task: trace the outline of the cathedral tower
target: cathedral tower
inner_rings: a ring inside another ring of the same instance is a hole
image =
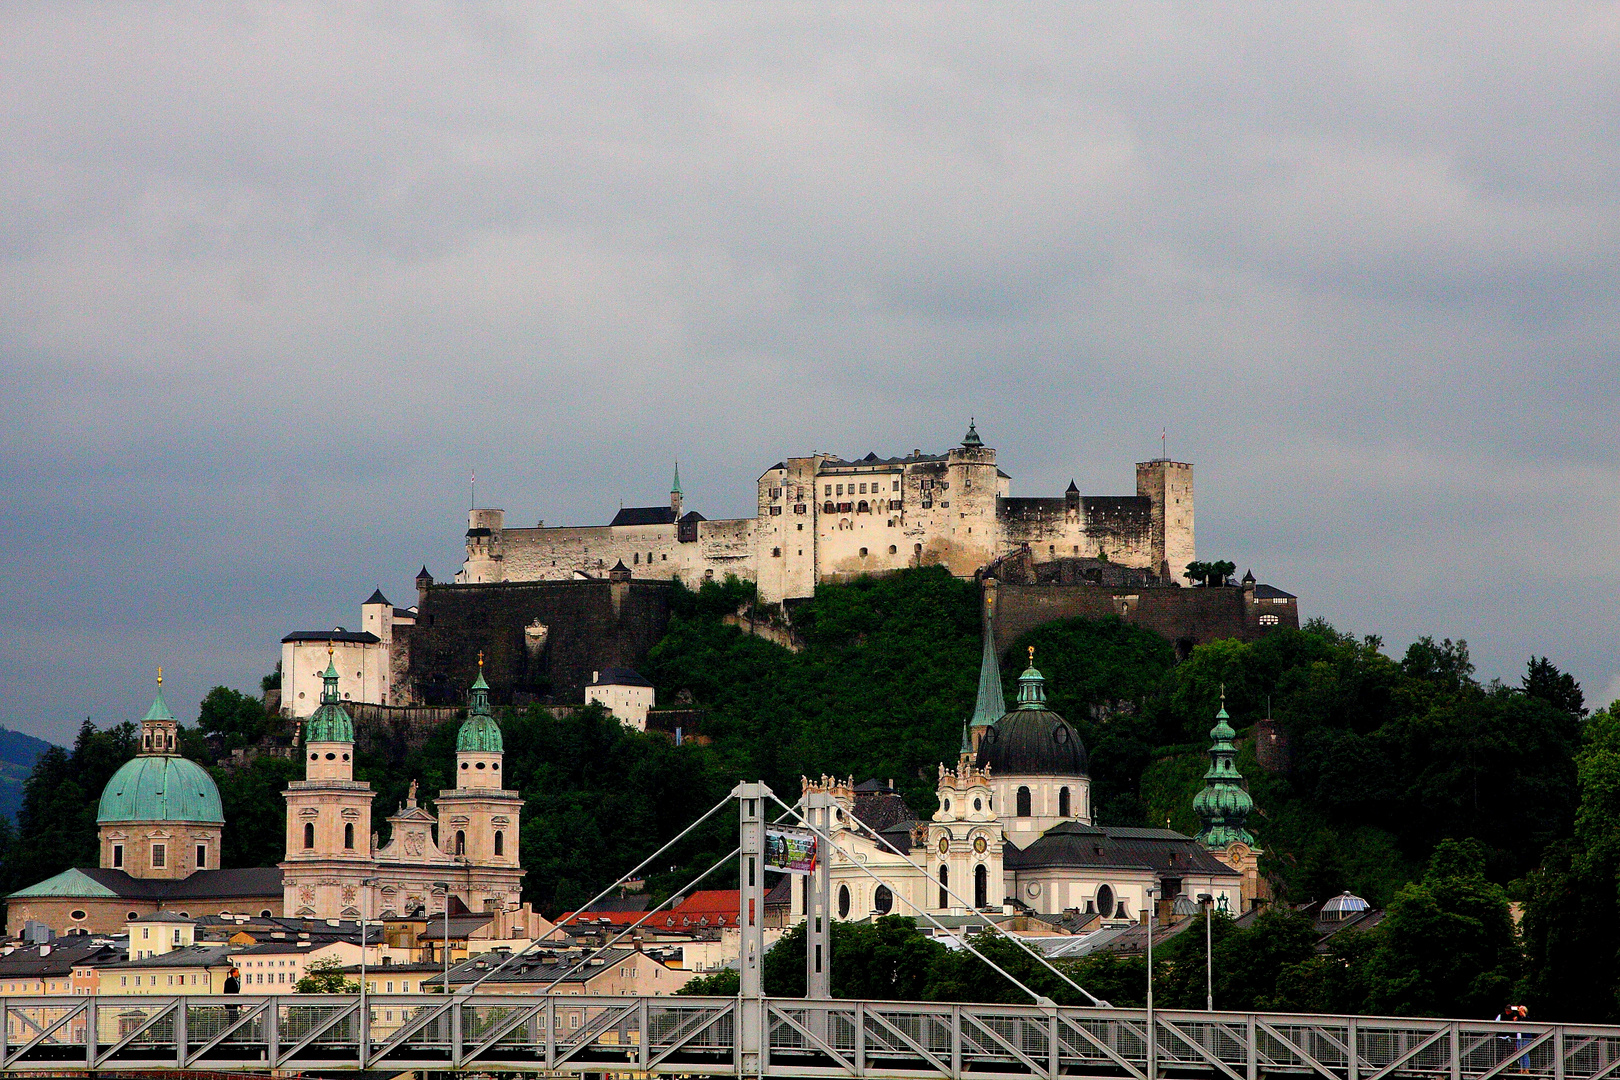
[[[519,902],[523,872],[519,867],[519,818],[523,803],[517,791],[503,789],[503,737],[489,705],[489,688],[482,674],[483,659],[480,653],[478,677],[472,687],[468,715],[457,736],[456,788],[442,790],[436,801],[439,820],[439,848],[465,871],[467,905],[476,912],[493,901],[501,908],[515,908]]]
[[[357,896],[372,868],[371,805],[374,795],[369,784],[353,779],[354,727],[339,698],[338,674],[330,656],[320,706],[305,726],[305,780],[290,782],[284,794],[287,804],[286,860],[281,864],[284,874],[284,911],[291,916],[336,913],[353,918],[362,912]]]
[[[1221,705],[1210,733],[1212,744],[1209,750],[1211,763],[1205,774],[1206,787],[1194,797],[1193,807],[1204,826],[1196,838],[1220,861],[1243,875],[1241,888],[1242,906],[1245,911],[1270,898],[1270,886],[1259,874],[1258,861],[1262,851],[1246,825],[1254,805],[1235,763],[1237,749],[1234,740],[1236,733],[1229,722],[1223,686]]]

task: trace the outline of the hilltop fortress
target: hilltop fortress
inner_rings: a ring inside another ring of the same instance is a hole
[[[459,584],[556,581],[603,578],[620,563],[635,579],[680,580],[691,587],[730,575],[756,583],[762,602],[812,597],[816,584],[918,566],[940,565],[965,578],[1006,554],[1026,550],[1035,563],[1092,558],[1145,572],[1160,583],[1173,583],[1195,555],[1192,464],[1160,459],[1137,464],[1134,496],[1082,496],[1072,481],[1066,493],[1050,498],[1012,498],[1010,477],[997,466],[996,454],[971,425],[961,444],[945,453],[879,458],[875,453],[851,462],[827,453],[787,459],[766,470],[758,479],[757,513],[751,518],[712,520],[685,508],[677,470],[667,506],[624,508],[606,526],[507,528],[502,509],[479,508],[469,511],[465,564],[454,580]]]

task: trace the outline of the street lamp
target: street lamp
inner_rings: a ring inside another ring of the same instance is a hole
[[[1156,1080],[1156,1040],[1153,999],[1153,963],[1152,956],[1153,934],[1153,925],[1155,914],[1155,902],[1161,891],[1158,885],[1148,887],[1145,891],[1148,901],[1146,907],[1147,929],[1147,979],[1146,1002],[1147,1049],[1146,1080]]]
[[[433,882],[434,889],[442,889],[444,893],[444,935],[442,947],[443,953],[443,994],[450,994],[449,976],[450,966],[450,956],[449,903],[451,896],[451,883],[447,882]]]
[[[1206,928],[1206,1010],[1213,1012],[1212,973],[1212,926],[1213,896],[1208,893],[1201,893],[1198,897],[1199,903],[1204,909]]]
[[[369,1019],[369,1015],[366,1011],[367,977],[366,968],[367,933],[367,909],[369,905],[370,887],[378,884],[378,878],[364,878],[360,883],[364,889],[361,899],[359,924],[361,953],[360,962],[360,991],[361,1013]]]

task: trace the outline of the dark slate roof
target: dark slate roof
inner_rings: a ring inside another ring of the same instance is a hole
[[[125,968],[177,967],[203,966],[207,967],[226,966],[233,962],[231,958],[236,950],[227,945],[195,945],[173,949],[163,954],[135,960],[128,960],[100,965],[104,968],[114,969]]]
[[[586,963],[570,974],[570,970],[584,959],[584,952],[571,955],[566,952],[542,952],[536,950],[513,960],[487,979],[487,983],[550,983],[559,979],[565,983],[584,982],[601,974],[605,968],[618,964],[635,955],[636,950],[628,948],[611,948],[598,953],[595,958],[602,963]],[[482,954],[452,966],[449,975],[451,985],[470,983],[487,975],[508,958],[501,953]],[[438,979],[427,981],[434,986],[443,985],[442,967]]]
[[[339,629],[328,631],[296,631],[288,634],[281,639],[283,643],[303,641],[322,642],[344,642],[366,644],[378,643],[380,639],[372,633],[362,631],[358,632]]]
[[[974,763],[981,768],[988,766],[999,776],[1045,775],[1066,776],[1087,776],[1087,756],[1078,734],[1060,715],[1045,709],[1019,709],[1005,715],[985,732]]]
[[[782,874],[779,879],[766,894],[764,901],[765,907],[789,907],[791,903],[791,894],[796,875]]]
[[[380,587],[374,590],[373,594],[364,602],[362,606],[380,604],[392,607],[393,606],[381,592]]]
[[[670,506],[656,506],[654,507],[628,507],[620,509],[614,519],[610,522],[610,526],[628,526],[670,524],[676,521],[676,511]]]
[[[600,670],[591,685],[653,686],[651,682],[630,668],[622,667],[607,667]]]
[[[897,826],[909,827],[919,820],[899,793],[883,786],[863,791],[861,787],[857,787],[854,809],[855,816],[877,832],[884,833]]]
[[[448,921],[448,936],[452,941],[466,939],[474,932],[490,922],[494,916],[486,913],[475,914],[451,915]],[[419,941],[443,940],[446,935],[446,921],[441,914],[438,918],[429,920],[426,928],[418,937]]]
[[[705,516],[695,511],[689,511],[679,519],[684,522],[689,522],[696,523],[708,520]]]
[[[1201,845],[1191,838],[1171,830],[1143,828],[1101,828],[1063,821],[1054,826],[1025,849],[1006,849],[1003,858],[1005,868],[1024,870],[1053,867],[1102,869],[1147,870],[1166,876],[1194,873],[1233,877],[1241,876],[1215,858]]]
[[[1253,591],[1256,598],[1263,599],[1297,599],[1294,595],[1267,584],[1256,584]]]
[[[829,457],[822,462],[822,469],[837,471],[846,468],[911,464],[922,462],[943,462],[947,460],[947,455],[941,454],[937,455],[925,454],[879,458],[873,453],[869,452],[866,456],[853,461],[835,457]]]
[[[92,963],[98,966],[120,960],[124,957],[124,950],[104,937],[74,935],[57,939],[45,944],[46,954],[41,956],[42,945],[35,945],[18,947],[8,954],[0,957],[0,978],[60,977],[69,975],[73,966]]]

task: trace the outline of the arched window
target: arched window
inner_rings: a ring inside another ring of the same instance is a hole
[[[504,855],[504,836],[502,831],[495,831],[493,837],[493,852],[495,856],[499,857]]]
[[[847,885],[840,885],[837,899],[838,913],[839,918],[848,918],[851,907],[851,896]]]
[[[879,885],[873,896],[873,906],[878,915],[887,915],[893,908],[893,896],[891,890],[886,886]]]
[[[949,908],[948,883],[948,866],[940,865],[938,873],[939,885],[938,908],[943,909]]]
[[[1099,914],[1104,918],[1112,918],[1114,913],[1114,895],[1112,889],[1107,884],[1099,886],[1096,895],[1096,904]]]
[[[344,848],[350,850],[354,849],[355,843],[354,825],[351,823],[346,823],[344,827]]]
[[[988,868],[982,863],[975,866],[974,879],[974,887],[975,907],[982,910],[987,907],[989,902],[988,893]]]
[[[455,847],[454,854],[460,856],[465,854],[465,832],[462,830],[457,830],[455,837]]]
[[[1058,812],[1060,817],[1069,817],[1071,814],[1071,797],[1070,790],[1067,786],[1060,788],[1059,795],[1059,805]]]
[[[1031,803],[1031,792],[1027,786],[1021,786],[1018,790],[1016,796],[1016,817],[1027,817],[1032,816]]]
[[[304,826],[303,837],[303,845],[306,850],[315,848],[315,831],[314,824],[306,822]]]

